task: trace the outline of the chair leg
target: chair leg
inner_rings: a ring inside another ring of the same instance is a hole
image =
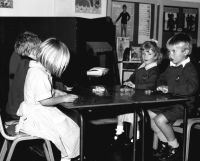
[[[45,155],[47,161],[51,161],[50,158],[49,153],[47,149],[47,147],[45,143],[43,143],[43,147]]]
[[[8,148],[8,141],[5,139],[1,149],[0,156],[0,161],[3,161],[6,154],[6,152]]]
[[[54,157],[52,149],[51,142],[47,140],[45,140],[47,147],[47,148],[49,155],[50,161],[54,161]]]
[[[197,123],[200,123],[200,120],[196,121],[198,120],[190,120],[192,121],[188,122],[187,130],[187,134],[186,147],[185,161],[188,161],[189,153],[190,138],[190,134],[192,126]]]
[[[18,142],[19,142],[17,138],[16,140],[12,141],[14,142],[12,143],[7,156],[6,161],[10,161],[13,154],[15,148]]]

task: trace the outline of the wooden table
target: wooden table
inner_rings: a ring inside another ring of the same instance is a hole
[[[106,88],[105,92],[101,93],[96,93],[92,90],[97,86],[82,88],[77,88],[72,92],[75,93],[80,97],[72,103],[61,103],[62,107],[77,110],[80,116],[80,153],[81,161],[83,161],[83,147],[84,139],[83,141],[84,129],[84,118],[90,115],[94,115],[100,117],[103,113],[103,115],[113,113],[113,114],[134,113],[134,117],[133,140],[134,138],[133,145],[133,161],[135,161],[137,132],[137,119],[138,111],[142,111],[143,119],[145,118],[145,111],[150,108],[157,106],[161,107],[164,106],[177,103],[184,104],[188,99],[183,97],[170,95],[171,94],[162,94],[158,93],[146,94],[144,90],[134,90],[127,92],[120,92],[120,86],[114,86],[109,88],[105,87]],[[186,130],[187,126],[187,110],[185,107],[184,118],[184,126],[183,155],[183,161],[185,157]],[[144,161],[144,133],[143,131],[142,139],[142,161]],[[143,124],[143,129],[144,131],[144,122]]]

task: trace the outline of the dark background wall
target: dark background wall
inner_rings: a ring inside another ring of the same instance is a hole
[[[70,63],[68,67],[63,75],[62,79],[65,83],[70,85],[84,83],[87,81],[86,72],[90,67],[95,66],[94,61],[95,57],[87,53],[86,48],[86,41],[102,41],[107,42],[112,46],[113,50],[111,58],[115,58],[115,27],[112,23],[112,21],[109,17],[103,18],[91,19],[68,17],[1,17],[0,20],[0,73],[1,77],[0,82],[1,85],[0,90],[0,105],[4,106],[7,100],[8,86],[8,82],[9,60],[11,55],[13,51],[13,47],[17,36],[21,33],[25,31],[30,31],[36,34],[38,34],[42,41],[50,37],[55,37],[61,40],[67,45],[70,50],[71,54],[71,59]],[[113,75],[115,75],[116,71],[113,71]]]

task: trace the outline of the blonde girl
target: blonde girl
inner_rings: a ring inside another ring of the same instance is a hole
[[[70,55],[69,51],[67,47],[64,43],[60,41],[55,38],[49,38],[40,45],[37,51],[36,58],[37,61],[30,61],[29,67],[26,78],[24,88],[24,100],[21,104],[19,109],[16,114],[21,117],[18,125],[16,128],[17,133],[18,131],[24,132],[30,135],[36,136],[47,139],[52,141],[61,152],[61,161],[69,161],[73,158],[79,156],[79,137],[80,133],[79,126],[70,118],[59,110],[56,105],[62,102],[72,102],[78,97],[75,95],[70,95],[61,91],[52,89],[52,75],[60,77],[63,72],[66,68],[68,64],[70,59]]]

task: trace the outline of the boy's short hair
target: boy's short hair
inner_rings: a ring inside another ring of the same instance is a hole
[[[60,77],[66,68],[69,62],[70,58],[70,53],[67,47],[64,43],[60,41],[55,38],[50,38],[41,43],[42,44],[38,47],[37,54],[37,60],[52,74],[58,77]]]
[[[184,47],[189,50],[188,55],[190,55],[192,51],[192,40],[191,36],[190,36],[187,34],[182,32],[177,34],[176,34],[170,38],[167,42],[166,46],[177,45],[180,43],[185,43]]]
[[[127,8],[126,4],[125,4],[121,7],[123,8]]]
[[[146,41],[140,46],[140,50],[142,51],[145,50],[150,50],[150,49],[156,54],[157,60],[158,65],[162,60],[162,55],[160,49],[155,41],[149,40],[151,41]]]
[[[17,38],[14,46],[14,50],[18,55],[25,56],[29,56],[30,54],[34,54],[34,51],[33,53],[31,52],[37,48],[37,47],[41,42],[40,38],[35,34],[31,32],[27,31],[25,32],[20,34]]]

